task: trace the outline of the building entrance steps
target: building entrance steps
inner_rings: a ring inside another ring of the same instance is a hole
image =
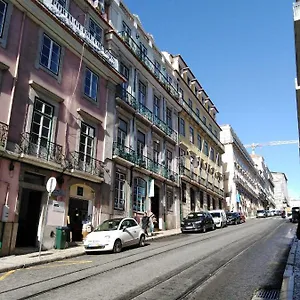
[[[32,266],[53,262],[69,258],[80,256],[85,254],[84,248],[81,244],[77,246],[65,249],[59,250],[55,249],[51,249],[46,251],[41,251],[41,256],[39,259],[39,253],[38,251],[25,254],[0,257],[0,274],[6,272],[13,270],[25,268]],[[170,229],[172,230],[159,231],[154,233],[153,236],[149,236],[145,239],[149,241],[153,240],[176,235],[181,233],[180,229]]]

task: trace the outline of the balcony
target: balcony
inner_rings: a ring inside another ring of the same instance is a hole
[[[171,96],[177,101],[179,100],[179,94],[175,87],[171,84],[169,82],[166,74],[162,73],[155,65],[147,55],[143,52],[141,48],[127,32],[123,31],[118,33],[120,34],[119,35],[125,43],[130,49],[131,51],[144,66],[155,76],[158,81]]]
[[[7,140],[8,134],[8,130],[9,128],[7,124],[0,122],[0,149],[5,149],[6,147]]]
[[[103,163],[100,161],[86,154],[74,151],[74,152],[69,153],[68,157],[69,167],[73,172],[76,171],[87,173],[91,175],[97,176],[103,178]]]
[[[75,34],[82,40],[90,46],[99,56],[110,64],[115,70],[119,71],[118,61],[112,54],[109,50],[105,49],[103,45],[97,40],[93,36],[88,29],[78,22],[76,18],[71,15],[63,6],[61,6],[57,0],[42,0],[45,7],[53,14],[66,26]]]
[[[210,130],[207,126],[207,125],[203,123],[202,119],[196,113],[189,105],[187,105],[189,104],[182,99],[181,98],[180,103],[187,112],[190,116],[191,115],[195,122],[199,124],[209,137],[213,139],[214,141],[219,147],[221,149],[224,151],[224,146],[219,140]]]
[[[55,144],[57,143],[50,142],[47,138],[43,138],[31,133],[22,133],[21,137],[20,146],[22,153],[33,157],[58,164],[62,164],[63,160],[63,155],[62,146]]]
[[[121,86],[119,85],[118,87],[117,85],[116,98],[122,99],[121,100],[128,105],[135,111],[141,115],[167,135],[170,139],[176,142],[178,141],[178,136],[176,131],[171,128],[164,122],[156,116],[153,116],[153,115],[152,111],[142,104],[137,101],[137,99],[128,92]]]
[[[180,175],[186,176],[187,177],[191,179],[191,170],[187,168],[183,165],[180,165],[179,169],[180,173]]]
[[[145,156],[141,155],[137,153],[132,149],[116,142],[114,142],[113,149],[113,155],[118,156],[128,161],[137,166],[145,169],[153,173],[161,176],[174,182],[178,182],[178,174],[170,170],[166,167],[164,165],[160,164]]]

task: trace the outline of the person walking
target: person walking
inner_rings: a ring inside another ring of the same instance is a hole
[[[142,218],[141,222],[142,228],[147,236],[148,236],[149,218],[150,219],[148,215],[147,216],[147,212],[144,212],[144,216]]]

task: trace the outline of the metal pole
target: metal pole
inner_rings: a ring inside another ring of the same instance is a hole
[[[51,193],[48,193],[48,195],[46,205],[43,216],[42,221],[41,235],[39,249],[39,259],[41,259],[41,253],[43,241],[44,236],[44,232],[46,223],[47,215],[49,200],[51,196]]]

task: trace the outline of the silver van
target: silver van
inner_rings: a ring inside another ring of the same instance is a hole
[[[227,219],[226,214],[224,210],[212,210],[208,212],[212,215],[215,224],[217,228],[222,228],[226,226],[227,226]]]

